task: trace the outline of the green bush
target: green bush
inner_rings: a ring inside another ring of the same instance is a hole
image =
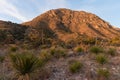
[[[15,52],[19,49],[15,46],[12,46],[10,49],[10,51]]]
[[[65,50],[57,50],[54,56],[57,58],[66,57],[66,55],[64,51]]]
[[[110,72],[106,69],[98,69],[97,73],[99,77],[108,78],[110,76]]]
[[[103,65],[104,64],[108,62],[108,60],[106,56],[102,54],[100,54],[96,56],[96,61],[101,64]]]
[[[53,56],[56,52],[57,51],[53,48],[54,49],[50,49],[50,54]]]
[[[50,52],[51,55],[57,58],[66,57],[66,55],[65,50],[57,48],[53,48],[55,49],[51,49]]]
[[[116,54],[116,49],[112,48],[108,48],[110,49],[107,51],[107,55],[108,54],[112,56],[115,56]]]
[[[80,47],[76,47],[74,50],[77,52],[83,52],[84,50]]]
[[[94,46],[90,48],[90,52],[97,54],[103,52],[103,49],[102,48],[97,46]]]
[[[74,73],[79,72],[80,69],[82,68],[83,64],[78,61],[72,61],[72,63],[70,63],[69,68],[70,72]]]
[[[40,56],[41,59],[46,62],[50,60],[51,58],[51,54],[47,51],[43,50],[45,51],[41,51]]]

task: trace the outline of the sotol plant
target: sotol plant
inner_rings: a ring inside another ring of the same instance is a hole
[[[26,80],[30,80],[30,74],[34,72],[43,65],[42,62],[42,61],[38,60],[40,59],[35,56],[36,55],[28,54],[11,54],[10,57],[12,64],[13,68],[15,69],[18,76],[18,79],[20,80],[24,80],[22,79]]]

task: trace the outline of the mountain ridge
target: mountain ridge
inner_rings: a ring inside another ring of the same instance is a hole
[[[63,32],[71,32],[76,33],[76,32],[81,34],[85,34],[92,37],[93,36],[95,37],[96,36],[100,37],[105,38],[105,37],[110,38],[111,35],[111,38],[119,35],[119,31],[118,31],[114,28],[107,22],[103,20],[99,17],[94,14],[83,11],[74,11],[69,9],[65,9],[63,8],[61,9],[55,9],[45,12],[47,13],[42,14],[39,16],[35,18],[31,21],[26,23],[23,24],[25,25],[27,25],[31,26],[36,27],[40,25],[39,23],[41,22],[42,24],[42,22],[48,24],[48,27],[54,31],[58,30],[59,32],[60,28]],[[63,27],[63,31],[62,29]]]
[[[56,9],[50,10],[38,16],[32,20],[27,22],[25,22],[21,24],[17,24],[9,22],[7,22],[3,23],[5,21],[0,21],[0,27],[2,27],[2,23],[4,24],[5,24],[5,26],[10,28],[11,27],[7,25],[9,25],[14,26],[12,25],[18,26],[25,27],[27,28],[23,30],[24,34],[24,38],[21,39],[23,39],[27,38],[30,41],[36,42],[36,40],[41,43],[49,42],[48,41],[48,39],[51,39],[55,41],[58,40],[65,42],[69,42],[70,40],[75,42],[77,38],[82,39],[82,37],[98,38],[105,39],[110,39],[114,38],[119,37],[120,31],[119,29],[115,28],[107,22],[102,19],[94,14],[88,12],[82,11],[76,11],[68,9],[62,8],[58,9]],[[18,30],[19,32],[19,29]]]

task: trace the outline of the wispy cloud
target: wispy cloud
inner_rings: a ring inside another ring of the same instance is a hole
[[[26,18],[22,15],[21,15],[16,6],[12,5],[12,3],[10,3],[10,0],[1,0],[0,3],[0,12],[1,14],[5,14],[9,16],[11,16],[18,19],[18,20],[25,21],[28,19]]]
[[[33,1],[35,3],[39,11],[40,9],[40,12],[44,12],[51,9],[62,8],[67,8],[68,7],[67,0],[46,0],[42,1],[42,3],[38,0],[34,1],[36,0],[30,0]]]

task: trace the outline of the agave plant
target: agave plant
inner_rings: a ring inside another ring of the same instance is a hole
[[[13,68],[15,69],[18,76],[18,80],[30,80],[30,74],[35,73],[33,72],[37,71],[37,69],[41,67],[43,65],[41,60],[34,55],[30,54],[11,54],[10,57],[12,64]]]

